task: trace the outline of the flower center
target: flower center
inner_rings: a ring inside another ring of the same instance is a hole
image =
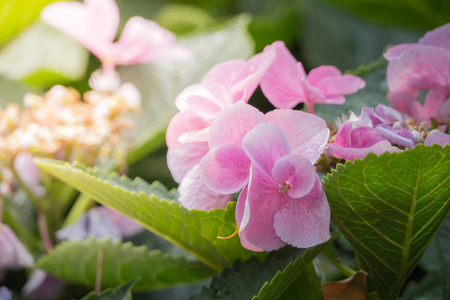
[[[279,192],[284,194],[287,193],[288,190],[291,189],[292,186],[288,183],[286,182],[282,184],[279,187]]]

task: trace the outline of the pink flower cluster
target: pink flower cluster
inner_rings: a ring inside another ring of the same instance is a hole
[[[418,121],[428,121],[433,118],[439,123],[447,124],[450,120],[450,24],[447,24],[427,33],[417,43],[409,44],[401,44],[390,48],[384,55],[389,62],[387,73],[387,79],[389,91],[388,98],[393,108],[406,114]],[[417,99],[421,91],[428,91],[423,107]]]
[[[75,1],[52,3],[44,8],[41,15],[43,21],[78,41],[102,61],[105,74],[114,70],[116,65],[125,65],[156,62],[163,60],[183,60],[190,57],[190,51],[184,46],[177,44],[175,35],[169,31],[159,26],[156,22],[136,16],[131,18],[126,24],[119,40],[114,42],[119,24],[119,10],[114,0],[85,0],[83,4]]]
[[[294,59],[282,42],[276,42],[247,61],[233,60],[218,64],[204,76],[200,83],[189,86],[178,95],[175,103],[180,112],[176,114],[169,124],[166,137],[168,148],[168,165],[175,180],[179,183],[179,202],[190,209],[202,209],[223,208],[232,198],[232,194],[242,190],[237,204],[236,219],[242,244],[248,249],[256,251],[269,251],[288,244],[304,248],[322,243],[329,239],[330,209],[313,165],[321,155],[329,137],[329,132],[324,121],[314,115],[290,109],[300,102],[306,103],[312,112],[314,103],[342,104],[345,100],[343,95],[355,92],[364,86],[364,80],[350,75],[342,75],[336,68],[329,66],[319,67],[306,76],[301,64]],[[265,115],[246,103],[259,84],[269,101],[278,109]]]

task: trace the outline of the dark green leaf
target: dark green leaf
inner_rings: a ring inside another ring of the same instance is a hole
[[[135,278],[118,286],[114,288],[109,288],[105,290],[98,294],[94,292],[92,292],[86,296],[81,299],[82,300],[130,300],[132,299],[131,294],[131,290],[136,284],[139,280],[139,278]]]
[[[438,252],[438,255],[440,262],[442,277],[443,277],[444,289],[443,287],[445,299],[450,299],[450,215],[448,215],[439,231],[438,232],[435,239]]]
[[[428,147],[419,145],[413,149],[398,153],[386,153],[380,156],[369,154],[362,161],[357,159],[353,162],[347,161],[345,165],[339,165],[325,180],[324,186],[332,212],[332,219],[363,261],[369,274],[369,279],[383,299],[395,299],[406,279],[416,265],[426,248],[446,217],[450,207],[450,146],[442,147],[435,145]]]
[[[91,239],[81,241],[67,241],[57,246],[54,250],[43,256],[36,263],[37,267],[58,278],[71,283],[83,284],[91,287],[95,286],[97,271],[97,261],[99,252],[103,250],[102,275],[102,287],[113,287],[138,276],[141,278],[134,288],[138,290],[161,288],[183,283],[189,283],[205,279],[213,275],[213,270],[200,262],[187,260],[182,256],[173,257],[169,254],[164,254],[158,250],[148,251],[145,246],[135,247],[130,243],[123,244],[117,241]]]

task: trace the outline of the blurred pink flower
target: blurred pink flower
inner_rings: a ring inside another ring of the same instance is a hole
[[[430,146],[434,144],[438,144],[442,146],[449,145],[450,145],[450,135],[444,133],[437,130],[432,130],[428,135],[425,140],[424,143],[425,146]]]
[[[136,16],[131,18],[126,24],[119,40],[114,42],[119,24],[119,10],[114,0],[85,0],[83,4],[75,1],[63,2],[57,2],[50,4],[43,9],[41,16],[43,21],[75,39],[90,51],[102,61],[105,73],[111,72],[118,65],[124,65],[154,62],[164,60],[180,60],[188,59],[191,54],[187,48],[177,43],[175,35],[169,31],[159,26],[156,22]]]
[[[361,78],[351,75],[343,75],[335,66],[321,66],[314,69],[307,75],[301,63],[296,60],[285,46],[284,42],[278,41],[267,47],[264,51],[275,51],[277,56],[261,82],[261,88],[264,94],[273,105],[278,108],[292,108],[302,102],[307,105],[309,112],[314,114],[314,103],[331,104],[343,104],[345,101],[344,95],[352,94],[365,87],[365,82]]]
[[[389,62],[387,73],[387,79],[389,91],[388,98],[391,103],[392,107],[412,117],[417,121],[429,121],[432,117],[441,123],[445,123],[450,122],[450,24],[447,24],[427,33],[417,43],[409,44],[401,44],[390,48],[384,55]],[[420,91],[428,90],[423,107],[417,99]]]

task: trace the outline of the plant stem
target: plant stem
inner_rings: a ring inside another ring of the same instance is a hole
[[[95,291],[97,294],[101,292],[102,275],[103,263],[104,252],[105,251],[101,250],[98,252],[97,261],[96,280],[95,287]]]
[[[10,169],[12,170],[13,174],[20,186],[34,203],[36,208],[37,214],[37,221],[39,232],[45,248],[48,252],[53,250],[53,244],[49,232],[44,210],[43,207],[43,203],[42,199],[32,192],[25,182],[21,178],[15,169],[13,164],[11,164]]]

